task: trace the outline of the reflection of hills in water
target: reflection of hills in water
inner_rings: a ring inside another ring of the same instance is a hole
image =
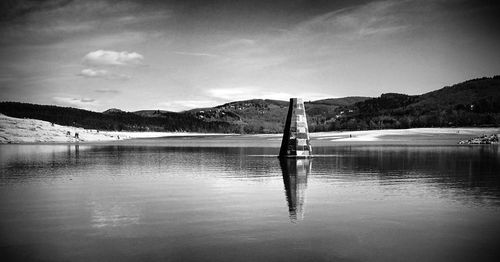
[[[0,145],[0,174],[4,180],[10,183],[21,183],[42,177],[65,178],[69,172],[54,172],[59,169],[68,170],[93,170],[97,174],[101,173],[104,166],[108,171],[116,170],[120,172],[108,172],[112,176],[125,175],[136,176],[140,174],[160,176],[183,173],[198,177],[215,177],[226,179],[247,180],[257,182],[287,174],[283,178],[292,209],[297,214],[300,207],[297,195],[300,182],[306,182],[301,180],[299,174],[310,173],[298,170],[304,170],[303,162],[295,160],[297,164],[285,163],[279,169],[278,158],[269,156],[276,153],[276,147],[187,147],[167,146],[163,144],[142,146],[134,145],[83,144],[77,145],[41,145]],[[348,183],[379,187],[384,190],[397,190],[409,187],[418,188],[423,192],[440,194],[442,198],[475,203],[493,203],[500,206],[500,178],[497,174],[500,169],[500,147],[496,145],[487,146],[357,146],[315,147],[314,177],[317,184]],[[41,166],[50,166],[47,172],[26,172]],[[73,172],[76,176],[80,172]]]
[[[307,187],[307,177],[311,170],[312,163],[310,159],[297,159],[290,158],[286,159],[280,159],[280,164],[282,171],[289,211],[291,221],[302,220],[304,217],[305,192]]]

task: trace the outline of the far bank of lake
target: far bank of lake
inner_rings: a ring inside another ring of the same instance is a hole
[[[365,132],[347,132],[312,134],[313,152],[317,157],[311,159],[279,161],[277,157],[280,141],[280,135],[172,137],[91,143],[70,143],[0,144],[0,258],[5,261],[251,261],[493,261],[500,255],[498,244],[500,240],[500,150],[498,145],[456,145],[459,136],[475,136],[476,129],[466,134],[432,131],[401,134],[412,130],[381,131],[384,135]]]
[[[168,132],[149,132],[105,131],[91,130],[68,126],[62,126],[39,120],[14,118],[0,114],[0,144],[15,143],[72,143],[119,142],[123,144],[123,140],[129,140],[140,139],[142,144],[145,138],[150,140],[144,143],[150,143],[157,138],[178,138],[182,140],[187,137],[204,137],[203,143],[217,143],[230,142],[229,145],[245,144],[246,140],[263,141],[260,146],[279,146],[282,136],[281,134],[263,134],[247,135],[212,133]],[[391,129],[379,130],[319,132],[310,134],[313,141],[313,146],[321,146],[355,144],[434,144],[447,145],[456,144],[460,141],[483,135],[500,134],[500,128],[414,128],[410,129]]]

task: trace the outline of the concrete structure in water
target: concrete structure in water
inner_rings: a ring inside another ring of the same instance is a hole
[[[290,101],[289,108],[284,129],[282,142],[279,155],[280,158],[306,158],[312,156],[312,148],[310,144],[310,140],[304,104],[302,99],[298,98],[291,98]]]

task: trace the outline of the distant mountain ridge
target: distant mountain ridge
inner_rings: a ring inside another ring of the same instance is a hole
[[[350,97],[325,99],[305,102],[308,124],[311,132],[338,130],[355,130],[424,127],[483,126],[500,126],[500,76],[470,80],[420,95],[411,95],[392,93],[387,93],[375,98],[363,97]],[[252,99],[243,101],[236,101],[214,107],[193,109],[178,113],[160,110],[142,110],[134,112],[126,112],[115,108],[99,113],[74,108],[7,102],[0,102],[0,113],[14,117],[39,119],[63,125],[73,125],[86,128],[110,130],[219,132],[244,133],[282,133],[288,105],[288,101],[261,99]]]

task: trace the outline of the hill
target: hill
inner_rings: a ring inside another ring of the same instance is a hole
[[[350,97],[310,101],[305,104],[309,128],[311,132],[339,130],[357,130],[418,127],[491,126],[500,126],[500,75],[495,77],[475,79],[420,95],[411,95],[392,93],[383,94],[378,98],[358,97]],[[254,99],[243,101],[233,102],[212,108],[195,109],[188,111],[195,117],[204,121],[222,121],[230,123],[239,127],[241,133],[278,133],[282,131],[284,120],[287,111],[288,101]]]
[[[500,75],[495,77],[475,79],[420,95],[411,95],[392,93],[387,93],[375,98],[361,97],[350,97],[318,100],[305,103],[309,129],[312,132],[340,130],[356,130],[425,127],[443,127],[500,126]],[[215,107],[194,109],[178,113],[158,110],[143,110],[129,113],[118,109],[111,109],[101,113],[72,108],[7,102],[0,103],[0,113],[14,117],[39,119],[62,125],[68,125],[101,130],[158,131],[171,131],[237,133],[282,133],[289,101],[261,99],[253,99],[228,103]]]
[[[138,111],[135,111],[131,113],[145,117],[162,117],[167,116],[175,112],[160,110],[142,110]]]
[[[112,114],[121,113],[125,113],[125,112],[119,109],[115,108],[111,108],[111,109],[106,110],[102,113],[105,114]]]
[[[488,126],[500,126],[500,75],[492,78],[483,78],[471,80],[424,94],[413,96],[392,93],[384,94],[377,98],[369,99],[349,106],[339,107],[335,118],[331,120],[328,130],[354,130],[423,127]]]
[[[240,127],[240,133],[278,133],[282,132],[284,123],[288,108],[289,101],[253,99],[242,101],[232,102],[211,108],[205,108],[195,109],[187,111],[197,118],[206,121],[222,121],[231,123]],[[319,131],[326,131],[324,124],[326,120],[334,116],[334,110],[341,106],[347,106],[370,98],[367,97],[347,97],[345,98],[339,98],[305,102],[306,111],[308,118],[309,128],[312,132]]]
[[[186,111],[195,117],[204,121],[210,122],[213,121],[223,121],[239,126],[239,133],[277,133],[282,131],[284,118],[288,106],[288,102],[276,100],[270,100],[255,99],[251,100],[233,102],[210,108],[195,109]]]
[[[162,113],[162,117],[144,117],[136,114],[114,109],[115,110],[108,110],[104,113],[94,112],[80,109],[47,105],[40,105],[24,103],[10,102],[0,102],[0,113],[13,117],[43,120],[60,125],[80,127],[88,129],[110,130],[123,131],[121,130],[134,131],[174,131],[197,132],[217,132],[221,133],[234,132],[235,130],[230,123],[218,121],[207,122],[196,118],[189,114],[185,113],[176,113],[170,112]]]
[[[335,98],[334,98],[319,100],[314,101],[313,103],[318,104],[322,104],[338,106],[347,106],[355,103],[364,101],[368,99],[370,99],[370,97],[365,97],[355,96],[351,96],[353,97]]]

